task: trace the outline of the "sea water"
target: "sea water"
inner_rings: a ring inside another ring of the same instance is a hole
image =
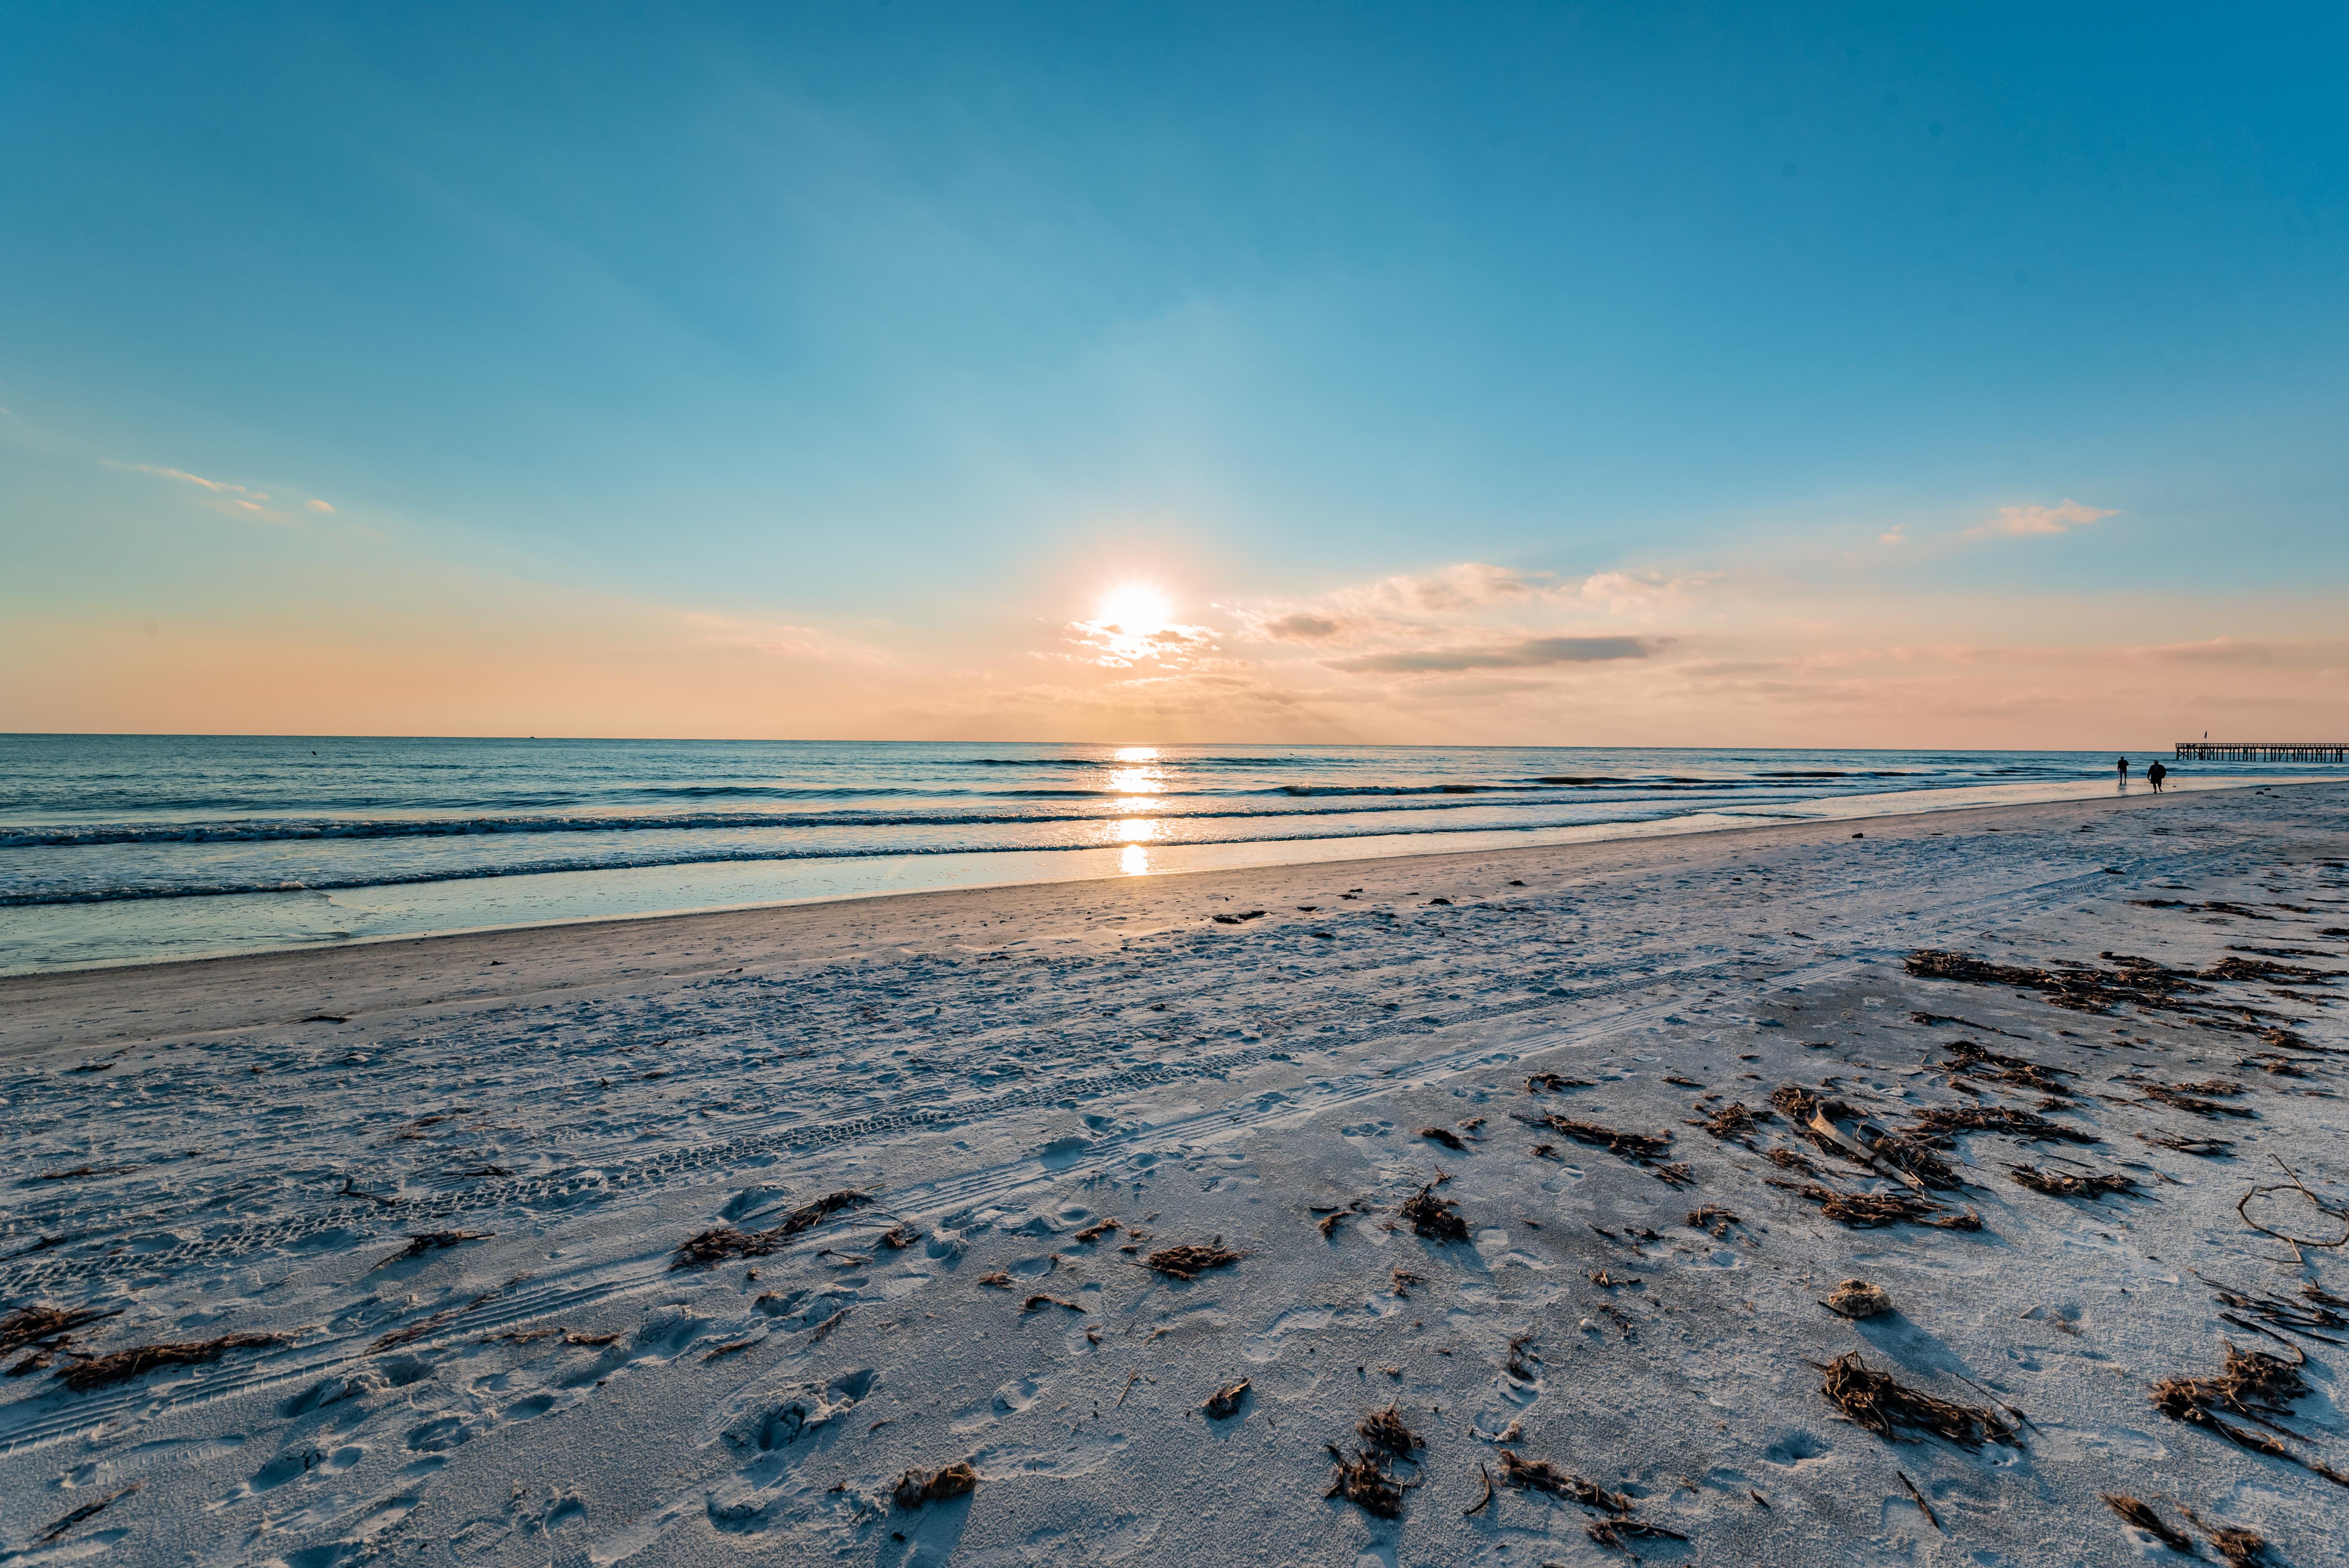
[[[1754,821],[2042,799],[2117,788],[2111,756],[2066,753],[1374,747],[1159,746],[0,735],[0,972],[157,960],[434,932],[983,884],[1128,875],[1688,830]],[[2328,770],[2230,765],[2179,770],[2181,783]]]

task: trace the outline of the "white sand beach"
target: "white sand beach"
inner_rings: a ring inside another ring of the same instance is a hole
[[[0,979],[0,1562],[214,1564],[1160,1563],[2125,1563],[2168,1551],[2100,1499],[2128,1495],[2216,1561],[2215,1531],[2254,1530],[2283,1563],[2340,1563],[2349,1461],[2338,1381],[2348,1362],[2349,1167],[2338,973],[2349,968],[2349,786],[2311,783],[1764,827],[1669,838],[977,890]],[[1822,1391],[1845,1356],[1971,1414],[1875,1431]],[[1854,1321],[1821,1304],[1847,1278],[1879,1285],[1891,1310]]]

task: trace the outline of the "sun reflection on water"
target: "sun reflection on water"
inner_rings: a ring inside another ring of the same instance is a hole
[[[1123,874],[1135,876],[1150,874],[1151,871],[1148,851],[1139,843],[1127,845],[1123,851],[1120,859],[1120,870]]]

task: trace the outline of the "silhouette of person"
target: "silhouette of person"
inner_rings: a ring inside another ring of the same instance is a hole
[[[2130,765],[2126,756],[2117,758],[2116,770],[2119,787],[2125,790]]]
[[[2147,769],[2146,776],[2154,792],[2160,793],[2168,770],[2164,764],[2157,760]]]

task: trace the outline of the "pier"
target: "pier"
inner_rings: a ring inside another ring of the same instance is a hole
[[[2218,761],[2349,762],[2349,743],[2284,743],[2195,742],[2180,741],[2176,744],[2176,760]]]

